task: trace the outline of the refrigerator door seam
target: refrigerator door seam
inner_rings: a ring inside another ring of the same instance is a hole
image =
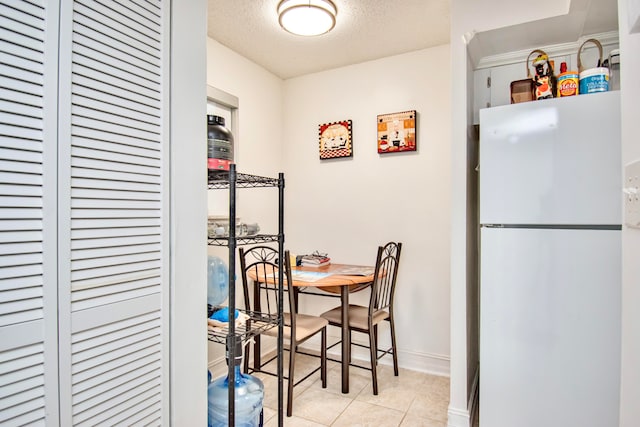
[[[481,227],[486,228],[501,228],[524,229],[564,229],[587,230],[621,230],[622,228],[621,224],[610,224],[612,225],[604,224],[481,224]]]

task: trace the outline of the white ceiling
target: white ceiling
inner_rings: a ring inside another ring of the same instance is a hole
[[[295,36],[285,31],[279,26],[276,8],[280,0],[208,0],[208,36],[284,79],[426,48],[449,43],[450,28],[449,0],[333,0],[338,9],[336,28],[324,35],[312,37]]]
[[[279,0],[208,0],[208,36],[284,79],[449,43],[450,33],[450,0],[333,0],[338,9],[337,23],[332,31],[324,35],[312,37],[295,36],[280,28],[276,11]],[[477,34],[480,55],[492,55],[522,49],[536,48],[551,43],[576,42],[581,36],[617,30],[617,0],[567,0],[568,14],[510,28],[505,28]]]

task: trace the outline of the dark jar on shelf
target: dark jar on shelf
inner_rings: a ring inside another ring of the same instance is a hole
[[[229,171],[229,165],[233,162],[234,151],[233,150],[234,139],[230,130],[225,127],[225,118],[215,115],[207,115],[207,127],[208,155],[207,164],[209,172],[216,171]]]

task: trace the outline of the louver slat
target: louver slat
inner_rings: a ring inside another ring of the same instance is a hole
[[[78,249],[73,251],[72,254],[73,259],[82,260],[88,260],[98,258],[111,258],[117,256],[126,256],[135,254],[150,253],[158,253],[161,249],[159,243],[155,242],[153,244],[143,245],[134,245],[110,247],[102,247],[90,249]]]
[[[93,159],[116,164],[131,165],[159,168],[161,164],[160,160],[154,158],[137,156],[122,152],[114,151],[109,152],[100,150],[93,147],[92,148],[80,146],[81,147],[74,147],[72,151],[72,155],[78,158],[87,159]],[[117,145],[111,148],[118,149]]]
[[[139,236],[124,236],[108,238],[101,238],[78,240],[74,240],[71,247],[72,251],[78,250],[88,250],[92,249],[107,250],[118,250],[116,251],[125,250],[129,246],[157,244],[158,238],[152,235],[141,235]]]
[[[82,294],[77,294],[90,289],[99,292],[102,300],[112,303],[129,299],[131,290],[135,288],[137,283],[154,280],[158,282],[152,286],[159,286],[152,292],[157,294],[159,291],[161,271],[160,268],[140,271],[128,271],[119,275],[111,275],[107,281],[104,277],[93,278],[89,278],[82,280],[76,280],[73,285],[74,294],[72,296],[72,301],[77,301],[82,300]],[[89,308],[98,306],[100,301],[96,299],[94,300],[87,300],[86,304],[77,305],[80,311],[80,307]],[[151,285],[140,284],[140,287],[146,287]],[[131,288],[126,286],[131,284]]]
[[[138,138],[134,138],[128,135],[123,135],[97,129],[76,126],[74,129],[73,142],[74,146],[85,146],[95,144],[95,149],[101,149],[103,144],[108,144],[121,146],[121,150],[125,152],[146,150],[145,155],[152,158],[159,155],[158,140],[148,141],[142,140]]]
[[[19,66],[13,62],[11,65],[6,65],[7,60],[10,59],[9,55],[3,54],[3,58],[5,62],[0,62],[0,74],[5,78],[16,80],[16,81],[32,85],[43,85],[42,64],[35,63],[32,61],[20,61],[24,64]]]
[[[88,239],[93,242],[96,239],[111,239],[115,240],[123,238],[154,237],[159,237],[161,233],[161,229],[158,224],[154,224],[148,225],[144,228],[140,228],[140,224],[127,224],[121,228],[111,225],[107,228],[99,228],[77,229],[73,230],[71,235],[72,241],[79,239]]]
[[[15,12],[21,12],[17,15],[25,14],[38,20],[44,20],[45,15],[44,8],[44,0],[31,0],[33,1],[10,2],[11,7],[3,4],[0,10],[1,15],[14,17]],[[16,20],[33,24],[33,21],[18,18]]]
[[[0,87],[0,99],[2,99],[4,104],[12,106],[16,105],[21,105],[42,108],[42,97],[36,94],[30,93],[18,92],[9,89],[5,87]],[[11,61],[11,55],[6,55],[10,58],[6,60]],[[42,115],[42,111],[36,114]],[[13,107],[8,107],[9,111]],[[30,62],[30,65],[36,63]]]
[[[159,293],[161,290],[160,270],[156,270],[154,274],[149,274],[143,278],[136,278],[107,286],[91,287],[89,281],[85,287],[83,282],[76,282],[74,285],[74,293],[72,301],[72,310],[76,311],[85,309],[99,305],[103,305],[115,303],[125,298],[131,299],[145,297],[150,295]]]

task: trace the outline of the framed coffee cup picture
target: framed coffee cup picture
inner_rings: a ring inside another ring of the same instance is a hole
[[[377,115],[377,146],[379,154],[411,151],[416,151],[417,147],[416,119],[417,115],[416,110]]]

